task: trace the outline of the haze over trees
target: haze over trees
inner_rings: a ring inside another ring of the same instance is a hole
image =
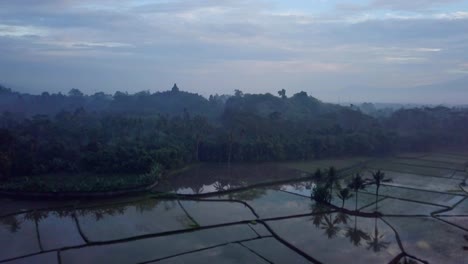
[[[442,107],[401,109],[387,116],[368,115],[358,108],[346,107],[322,102],[303,91],[288,97],[285,90],[278,91],[278,97],[271,94],[245,94],[237,89],[234,96],[216,95],[205,98],[200,95],[182,91],[175,85],[170,91],[151,93],[147,91],[131,94],[120,92],[110,95],[101,92],[86,96],[78,89],[72,89],[67,95],[43,93],[39,96],[15,92],[2,86],[0,92],[0,177],[8,177],[26,175],[37,175],[59,172],[89,172],[105,174],[118,173],[147,173],[156,165],[166,169],[174,169],[193,162],[253,162],[314,159],[352,155],[384,155],[399,151],[425,151],[440,147],[466,146],[468,142],[468,109]]]

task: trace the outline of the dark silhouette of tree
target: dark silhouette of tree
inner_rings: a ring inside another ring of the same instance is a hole
[[[353,196],[350,192],[349,188],[344,188],[340,190],[337,194],[337,195],[342,201],[342,208],[344,208],[345,202],[345,201],[349,199]]]
[[[463,186],[467,186],[468,184],[468,167],[466,167],[465,170],[465,176],[463,180],[462,181],[461,185]]]
[[[365,189],[365,182],[359,173],[356,173],[354,177],[353,177],[351,181],[347,186],[355,192],[355,208],[356,212],[358,210],[357,206],[358,202],[358,191],[364,189]]]
[[[319,167],[315,172],[313,176],[314,176],[314,179],[319,180],[323,179],[322,178],[322,173]]]
[[[318,203],[326,204],[330,202],[331,198],[331,194],[328,185],[324,184],[316,184],[312,191],[311,198],[317,202]]]
[[[330,189],[330,194],[333,194],[333,188],[336,184],[337,187],[339,187],[338,179],[335,168],[332,166],[328,169],[327,176],[327,185]]]
[[[244,95],[242,91],[237,89],[235,90],[234,91],[234,96],[237,97],[243,97]]]
[[[373,180],[376,186],[376,199],[375,203],[376,205],[375,207],[377,212],[378,205],[378,202],[379,190],[382,183],[382,182],[386,182],[391,180],[389,179],[385,179],[385,172],[384,174],[381,170],[377,170],[377,171],[372,173]]]
[[[278,91],[279,96],[283,99],[286,99],[287,98],[286,94],[286,90],[285,89],[281,89],[283,90]]]
[[[75,88],[71,89],[68,93],[69,96],[74,97],[82,97],[85,95],[78,89]]]

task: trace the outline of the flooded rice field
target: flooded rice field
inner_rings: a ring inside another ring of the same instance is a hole
[[[377,197],[375,185],[370,185],[345,202],[334,194],[331,201],[334,206],[326,206],[315,203],[310,197],[316,182],[310,178],[311,169],[318,166],[302,163],[233,165],[200,165],[170,175],[156,187],[152,193],[135,197],[88,201],[34,201],[0,198],[0,263],[239,263],[468,263],[468,195],[460,185],[466,178],[467,156],[451,153],[420,153],[382,160],[370,160],[354,159],[348,162],[339,161],[338,174],[343,185],[357,168],[368,178],[371,170],[382,169],[391,180],[380,187]],[[381,214],[371,214],[377,210]]]

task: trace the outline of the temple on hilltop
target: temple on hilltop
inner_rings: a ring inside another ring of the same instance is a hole
[[[171,90],[173,92],[179,92],[179,88],[178,88],[176,83],[174,83],[174,85]]]

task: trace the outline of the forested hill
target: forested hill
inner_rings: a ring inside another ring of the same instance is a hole
[[[40,95],[34,95],[14,92],[4,87],[0,86],[0,111],[5,113],[5,111],[26,116],[41,115],[49,115],[53,116],[62,111],[74,111],[81,108],[89,112],[121,113],[143,115],[159,114],[180,115],[185,111],[195,114],[203,115],[211,117],[222,112],[222,104],[216,104],[215,101],[209,101],[200,95],[182,91],[181,92],[175,84],[171,91],[157,92],[152,94],[146,91],[139,92],[131,95],[125,92],[117,92],[113,95],[106,94],[101,91],[92,95],[84,95],[79,89],[71,89],[66,96],[60,93],[56,94],[50,94],[46,91]]]
[[[211,96],[207,99],[199,95],[182,91],[175,85],[170,91],[153,93],[143,92],[132,94],[117,92],[113,96],[100,93],[85,95],[75,88],[66,95],[44,93],[40,95],[21,94],[0,86],[0,177],[65,172],[118,173],[145,173],[156,167],[172,169],[197,161],[212,162],[224,162],[228,161],[249,162],[311,159],[352,155],[383,155],[398,151],[426,151],[432,148],[468,145],[468,111],[464,109],[452,109],[443,107],[407,109],[397,111],[387,117],[377,118],[365,114],[355,107],[345,107],[322,102],[304,92],[287,97],[284,90],[278,92],[279,97],[271,94],[244,94],[237,89],[233,96]]]

